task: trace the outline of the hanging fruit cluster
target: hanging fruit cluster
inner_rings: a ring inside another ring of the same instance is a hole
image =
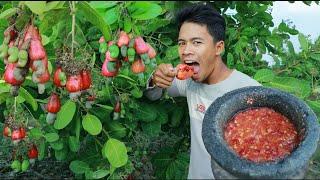
[[[11,163],[11,167],[15,172],[26,171],[29,167],[30,164],[34,164],[36,159],[38,158],[38,152],[37,147],[34,143],[30,143],[30,141],[27,137],[25,128],[21,123],[17,123],[15,120],[14,116],[10,115],[6,118],[5,123],[5,125],[3,131],[3,136],[7,139],[11,139],[11,141],[14,145],[14,148],[12,152],[12,156],[13,162]],[[26,146],[27,148],[26,150],[25,148]]]
[[[30,25],[28,29],[26,34],[25,39],[31,39],[30,43],[29,52],[29,59],[32,71],[33,71],[32,78],[33,82],[38,84],[38,92],[39,94],[43,94],[45,89],[45,83],[50,80],[50,75],[48,69],[48,60],[46,52],[41,42],[41,37],[37,28],[36,28],[32,25]]]
[[[23,125],[16,123],[13,116],[8,116],[10,117],[7,117],[3,131],[4,138],[5,137],[11,137],[12,142],[15,144],[19,143],[22,140],[26,137],[26,132],[24,127],[23,126]]]
[[[4,81],[11,85],[11,91],[10,91],[13,96],[17,96],[20,86],[24,81],[27,75],[30,67],[33,73],[32,78],[33,82],[38,84],[38,90],[39,94],[43,94],[45,89],[45,83],[50,80],[50,75],[48,69],[48,60],[46,52],[43,46],[41,41],[41,37],[39,31],[36,27],[31,24],[27,24],[20,33],[18,32],[13,25],[9,26],[4,33],[4,39],[2,44],[0,48],[0,58],[3,58],[5,64],[6,64],[4,76]]]
[[[108,77],[113,77],[117,75],[120,67],[122,66],[122,62],[126,62],[130,63],[131,67],[131,71],[136,74],[142,73],[146,71],[146,65],[151,64],[152,68],[156,66],[156,52],[152,46],[148,43],[146,43],[142,37],[138,36],[134,38],[130,38],[130,37],[125,31],[121,31],[117,40],[113,41],[106,42],[104,38],[105,37],[101,37],[99,41],[100,45],[99,50],[100,53],[104,54],[105,59],[102,68],[102,75]]]
[[[92,80],[90,67],[88,66],[86,62],[79,60],[75,60],[68,49],[66,48],[63,52],[61,51],[57,52],[56,70],[55,70],[53,79],[54,85],[58,88],[64,88],[64,86],[69,93],[70,100],[71,99],[75,99],[83,93],[88,92],[90,95],[91,91],[88,90],[91,88]],[[91,100],[92,98],[93,97],[88,98]]]
[[[53,124],[56,118],[56,114],[60,111],[61,105],[60,99],[58,95],[57,94],[53,92],[50,97],[49,96],[48,102],[45,107],[46,107],[46,109],[48,113],[46,119],[47,123],[49,124]]]

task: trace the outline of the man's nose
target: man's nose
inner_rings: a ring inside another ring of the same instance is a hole
[[[185,47],[183,51],[183,55],[193,54],[192,53],[192,44],[188,43],[185,45]]]

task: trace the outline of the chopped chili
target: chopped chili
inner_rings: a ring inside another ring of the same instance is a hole
[[[290,121],[288,118],[270,108],[263,107],[259,108],[250,109],[237,113],[227,124],[224,130],[224,138],[234,151],[240,156],[254,162],[263,162],[272,161],[283,158],[292,152],[292,150],[300,143],[300,139],[294,125]]]

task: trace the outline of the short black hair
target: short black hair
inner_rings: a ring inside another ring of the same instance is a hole
[[[176,20],[178,24],[178,29],[179,31],[181,27],[184,22],[189,22],[196,23],[202,25],[206,25],[208,30],[208,31],[213,38],[214,42],[223,41],[225,40],[225,35],[226,23],[224,18],[214,9],[211,6],[203,4],[197,4],[184,8],[178,12],[176,16]]]

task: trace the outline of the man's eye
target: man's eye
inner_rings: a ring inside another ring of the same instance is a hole
[[[185,44],[184,42],[178,42],[178,45],[181,46]]]
[[[197,41],[192,42],[196,45],[198,45],[202,43],[203,42]]]

